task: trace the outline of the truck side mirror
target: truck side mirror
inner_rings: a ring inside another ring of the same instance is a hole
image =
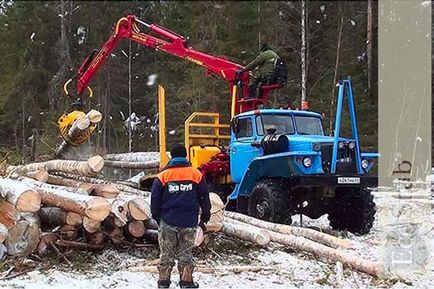
[[[239,123],[238,118],[233,118],[230,125],[232,130],[234,134],[238,134],[240,129],[239,127]]]

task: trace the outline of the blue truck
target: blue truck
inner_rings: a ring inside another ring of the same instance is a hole
[[[300,110],[274,109],[263,109],[241,113],[231,120],[231,133],[229,149],[230,173],[234,188],[228,197],[229,201],[235,205],[236,210],[260,219],[283,224],[291,224],[291,215],[302,214],[315,219],[327,213],[332,229],[346,230],[359,235],[368,233],[373,224],[375,213],[375,205],[369,188],[377,187],[377,177],[370,174],[378,155],[377,153],[362,153],[357,130],[356,114],[351,81],[345,78],[339,84],[334,136],[326,136],[323,129],[322,116],[316,112]],[[347,100],[352,133],[350,137],[340,137],[344,96]]]

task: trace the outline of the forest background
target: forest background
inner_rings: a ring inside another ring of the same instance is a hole
[[[257,55],[260,44],[266,42],[286,63],[289,69],[289,81],[285,88],[271,94],[272,105],[276,107],[284,106],[299,107],[302,95],[306,96],[313,110],[323,114],[326,133],[330,135],[335,112],[336,83],[341,77],[352,76],[359,129],[363,151],[377,151],[377,9],[375,1],[218,1],[177,2],[169,1],[82,2],[78,1],[3,1],[0,5],[0,158],[10,151],[13,163],[34,160],[38,155],[51,153],[59,141],[57,119],[70,108],[71,101],[62,92],[63,83],[73,76],[84,58],[94,49],[100,49],[111,34],[118,19],[128,14],[133,14],[149,23],[155,23],[184,36],[195,49],[216,55],[223,55],[229,59],[245,65]],[[158,149],[158,122],[157,83],[166,87],[168,143],[183,142],[183,121],[194,111],[220,112],[224,121],[229,122],[230,101],[227,83],[220,79],[206,77],[201,67],[168,54],[124,40],[113,52],[91,83],[95,95],[87,104],[88,109],[95,108],[103,113],[104,119],[86,146],[94,153],[108,153],[134,151],[154,151]],[[134,112],[137,117],[132,130],[130,145],[126,118]],[[344,118],[344,134],[350,133],[349,119]]]

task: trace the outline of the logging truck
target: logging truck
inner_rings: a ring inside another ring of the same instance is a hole
[[[228,208],[265,220],[279,223],[290,224],[292,214],[303,214],[315,219],[328,213],[331,226],[335,229],[361,234],[368,233],[374,221],[375,207],[369,188],[377,186],[377,177],[369,176],[378,153],[362,153],[357,130],[356,114],[351,79],[342,79],[339,83],[334,136],[325,136],[320,114],[308,110],[306,105],[301,110],[267,109],[269,92],[282,87],[285,83],[277,83],[272,79],[264,80],[258,90],[258,98],[249,98],[247,84],[251,76],[248,71],[238,76],[237,72],[244,67],[227,59],[198,51],[189,46],[183,37],[165,28],[144,22],[131,14],[117,21],[113,33],[101,49],[88,56],[80,67],[75,78],[67,81],[64,86],[65,93],[74,98],[75,108],[82,106],[85,92],[92,94],[89,82],[122,38],[126,38],[148,47],[174,55],[203,67],[209,75],[214,75],[228,81],[231,104],[231,124],[221,124],[219,113],[195,112],[185,122],[185,142],[190,162],[202,171],[213,191],[218,192],[224,201],[228,202]],[[164,89],[159,87],[159,107],[161,168],[167,161],[165,146],[165,110]],[[345,95],[347,99],[352,132],[350,137],[341,137],[341,119]],[[74,118],[67,118],[68,122],[62,123],[61,132],[68,132]],[[67,85],[76,82],[76,92],[70,92]],[[142,184],[150,184],[151,177],[143,180]],[[139,27],[144,27],[148,30],[145,34]],[[64,141],[71,141],[66,136]]]

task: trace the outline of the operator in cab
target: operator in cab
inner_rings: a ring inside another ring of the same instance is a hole
[[[181,288],[197,288],[200,286],[193,279],[192,275],[194,267],[193,260],[192,251],[196,234],[196,229],[199,225],[205,233],[206,229],[205,225],[209,220],[211,215],[210,211],[211,207],[207,185],[204,177],[198,169],[192,167],[190,163],[186,158],[187,154],[186,148],[180,144],[176,144],[171,149],[171,159],[165,168],[157,176],[154,181],[151,192],[151,212],[153,219],[155,219],[159,225],[158,236],[160,251],[160,264],[158,268],[159,273],[158,288],[169,288],[172,268],[175,264],[175,259],[178,259],[178,268],[180,276],[180,280],[179,284]],[[201,211],[199,220],[199,207]]]
[[[280,58],[266,43],[262,43],[260,50],[260,54],[244,68],[236,72],[238,76],[247,71],[253,71],[253,76],[251,76],[249,83],[249,98],[257,98],[260,96],[256,93],[259,83],[267,81],[272,81],[275,75],[276,68],[276,63]]]

